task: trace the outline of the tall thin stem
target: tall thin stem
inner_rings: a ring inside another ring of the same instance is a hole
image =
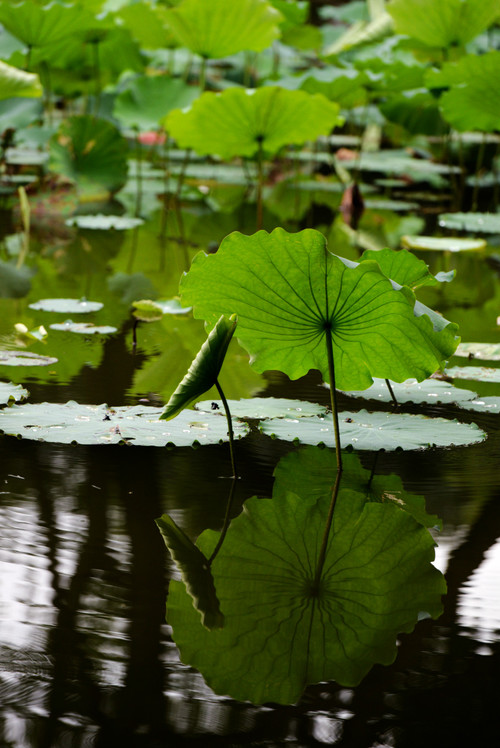
[[[231,463],[233,473],[232,477],[237,479],[237,474],[235,465],[234,448],[234,434],[232,424],[232,419],[229,407],[226,399],[222,389],[217,379],[216,378],[215,384],[220,397],[224,408],[228,426],[229,445],[230,449]]]
[[[263,218],[263,201],[262,197],[263,189],[263,157],[262,138],[259,138],[258,142],[257,167],[257,217],[256,226],[258,231],[262,228]]]
[[[333,349],[331,331],[331,327],[329,326],[326,331],[326,341],[328,364],[330,383],[330,397],[335,436],[335,442],[337,466],[339,474],[342,470],[342,459],[341,452],[340,433],[338,417],[338,410],[336,400],[336,389],[334,364]]]

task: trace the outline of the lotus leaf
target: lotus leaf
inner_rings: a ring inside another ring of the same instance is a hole
[[[324,406],[299,400],[291,400],[271,397],[261,398],[257,397],[238,400],[229,400],[228,405],[233,416],[245,419],[262,419],[286,417],[298,418],[317,415],[325,415],[327,410]],[[222,402],[209,400],[196,403],[196,410],[207,412],[215,411],[223,413]]]
[[[126,89],[121,92],[115,100],[113,111],[115,117],[126,126],[143,130],[153,130],[158,128],[162,119],[173,109],[188,107],[200,94],[199,88],[188,85],[185,81],[164,76],[151,76],[143,75],[131,80]]]
[[[495,383],[500,382],[500,368],[493,368],[470,366],[464,367],[451,367],[445,369],[445,375],[452,378],[471,380]]]
[[[108,335],[117,332],[117,328],[115,327],[106,325],[102,326],[97,326],[91,323],[76,323],[71,320],[67,320],[62,323],[52,323],[49,327],[54,330],[87,335]]]
[[[0,382],[0,405],[5,405],[12,401],[19,402],[25,400],[29,396],[29,392],[24,388],[22,386],[7,382]]]
[[[38,75],[26,72],[17,68],[0,61],[0,100],[18,97],[28,98],[31,97],[40,97],[43,91]]]
[[[500,214],[482,213],[471,213],[448,213],[439,215],[439,225],[445,228],[454,230],[465,231],[473,233],[487,233],[500,234]]]
[[[182,302],[193,305],[194,315],[214,323],[221,314],[238,314],[238,338],[250,354],[256,371],[281,370],[293,379],[303,376],[311,369],[319,369],[325,381],[329,381],[326,337],[331,334],[337,386],[343,389],[363,389],[371,385],[374,376],[400,381],[413,377],[421,380],[433,373],[454,350],[458,341],[454,337],[456,327],[439,318],[435,329],[426,313],[415,317],[414,298],[409,289],[396,290],[375,262],[349,263],[327,251],[325,238],[314,229],[291,234],[279,228],[269,234],[263,230],[249,237],[235,232],[226,238],[215,255],[198,254],[181,282]]]
[[[391,0],[387,6],[387,10],[393,18],[396,32],[400,34],[405,34],[430,47],[446,48],[456,45],[464,45],[490,26],[498,17],[499,13],[497,0],[441,0],[437,2],[433,0]]]
[[[48,366],[57,363],[58,359],[53,357],[40,355],[26,351],[12,350],[0,350],[0,366]]]
[[[433,404],[440,403],[459,404],[477,397],[476,393],[471,391],[457,388],[444,381],[436,379],[427,379],[421,382],[414,379],[410,379],[402,383],[391,383],[391,387],[398,403],[429,403]],[[365,390],[345,392],[344,394],[351,397],[360,397],[381,402],[393,402],[385,380],[377,378],[372,386]]]
[[[411,250],[456,252],[471,251],[478,251],[483,250],[486,246],[486,242],[482,239],[470,239],[450,237],[412,236],[402,236],[401,242],[403,246]]]
[[[115,126],[109,122],[87,115],[66,118],[51,142],[51,151],[49,165],[51,169],[76,181],[79,193],[83,195],[99,195],[117,192],[125,183],[127,176],[127,165],[126,156],[128,148],[126,141]]]
[[[265,0],[240,0],[236,3],[232,0],[212,0],[208,3],[204,0],[183,0],[178,6],[165,14],[166,19],[172,31],[182,45],[205,58],[219,58],[234,54],[243,50],[261,51],[270,46],[279,35],[279,25],[282,15]]]
[[[43,299],[29,305],[29,308],[40,311],[63,313],[89,313],[99,311],[104,305],[100,302],[89,301],[85,299],[62,299],[52,298],[50,299]]]
[[[186,111],[175,110],[168,115],[165,125],[170,134],[182,148],[192,148],[200,154],[216,154],[227,160],[235,156],[255,156],[261,148],[272,155],[285,145],[300,144],[329,133],[338,121],[339,107],[320,94],[310,95],[303,91],[289,91],[275,86],[256,89],[231,88],[221,93],[206,92]]]
[[[392,505],[366,502],[364,496],[342,487],[337,500],[331,536],[317,593],[313,586],[317,556],[330,500],[330,494],[299,496],[288,491],[271,500],[248,499],[243,513],[232,522],[224,542],[211,568],[225,623],[224,628],[209,632],[203,627],[182,582],[170,582],[166,614],[183,661],[199,669],[214,692],[259,704],[264,702],[295,703],[307,684],[334,679],[346,687],[359,683],[375,662],[389,664],[395,659],[397,633],[412,630],[422,610],[436,618],[441,612],[441,597],[445,590],[443,577],[431,564],[434,554],[432,536],[408,514]],[[196,541],[202,553],[207,556],[216,544],[217,534],[208,530]]]
[[[71,401],[64,404],[44,403],[11,406],[8,410],[0,412],[0,432],[27,439],[64,444],[121,444],[145,446],[193,446],[197,444],[217,444],[227,441],[227,425],[223,420],[213,416],[185,411],[168,423],[159,420],[162,409],[149,406],[126,406],[111,408],[106,405],[84,405]],[[235,424],[234,429],[236,439],[246,435],[248,428],[245,424]]]
[[[490,343],[474,343],[460,343],[455,352],[454,355],[477,359],[491,360],[492,361],[500,360],[500,344]]]
[[[43,6],[32,0],[26,0],[20,3],[0,3],[0,23],[13,35],[22,41],[30,48],[51,46],[63,39],[81,32],[90,27],[94,22],[93,15],[80,5],[70,5],[54,2]]]
[[[487,435],[475,424],[468,424],[442,418],[431,418],[421,415],[377,412],[373,413],[362,410],[358,412],[339,412],[340,439],[342,448],[350,446],[355,449],[376,451],[382,449],[388,451],[399,449],[406,450],[424,449],[430,447],[462,446],[484,441]],[[335,446],[334,430],[331,418],[316,417],[299,419],[280,419],[264,421],[259,424],[259,430],[269,436],[287,441],[294,441],[304,444]]]
[[[111,215],[96,214],[94,215],[80,215],[71,217],[64,222],[69,226],[76,226],[81,229],[94,230],[108,230],[112,229],[119,230],[126,230],[138,227],[144,223],[143,219],[134,217],[127,216]]]
[[[439,282],[448,282],[452,280],[454,276],[454,270],[449,273],[443,273],[435,276],[431,274],[427,265],[409,252],[405,250],[396,251],[391,249],[383,249],[381,250],[366,250],[361,257],[361,261],[372,260],[378,263],[383,273],[389,278],[399,284],[408,286],[413,289],[422,286],[435,285]]]

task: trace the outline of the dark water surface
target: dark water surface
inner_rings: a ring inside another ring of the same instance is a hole
[[[229,459],[227,446],[172,449],[114,446],[66,446],[0,437],[0,747],[5,748],[194,746],[304,746],[335,745],[350,748],[451,748],[500,746],[500,449],[499,416],[471,413],[457,408],[436,406],[425,413],[473,421],[489,433],[487,442],[469,447],[380,454],[376,473],[401,475],[405,490],[425,496],[428,511],[443,518],[443,530],[437,534],[436,566],[446,574],[448,589],[441,618],[421,621],[412,634],[400,636],[397,660],[390,667],[375,666],[357,688],[344,688],[333,682],[310,685],[297,705],[259,707],[214,694],[195,670],[181,663],[164,614],[169,579],[177,574],[153,519],[168,512],[193,540],[206,528],[221,528],[228,490]],[[131,350],[131,324],[125,323],[125,333],[108,339],[95,357],[89,342],[79,344],[82,363],[60,380],[16,376],[31,390],[31,402],[136,403],[142,394],[158,405],[163,401],[153,378],[138,380],[145,363],[164,351],[161,335],[143,328],[135,357]],[[295,446],[254,434],[237,444],[237,458],[242,478],[237,484],[233,515],[237,515],[247,497],[270,496],[276,462]],[[236,367],[235,382],[229,381],[230,396],[254,393],[327,402],[328,395],[315,374],[292,384],[278,374],[243,381]],[[489,287],[473,310],[448,299],[447,317],[464,323],[466,340],[496,339],[478,324],[483,307],[498,298],[497,274],[489,270]],[[128,250],[114,262],[114,272],[136,270]],[[192,357],[172,343],[171,368]],[[67,295],[80,295],[82,286],[69,279],[63,289]],[[174,293],[182,262],[173,264],[170,294]],[[147,264],[151,278],[159,268],[153,252]],[[360,453],[363,465],[370,470],[374,453]],[[173,342],[177,331],[169,328],[161,334]],[[23,310],[12,302],[12,320]],[[95,297],[99,297],[99,284],[91,274]]]

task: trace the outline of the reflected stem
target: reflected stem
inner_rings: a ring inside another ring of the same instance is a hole
[[[215,379],[215,385],[216,387],[224,407],[227,422],[228,426],[228,432],[230,452],[231,460],[232,472],[232,476],[235,480],[238,477],[235,465],[234,448],[234,434],[232,424],[232,419],[229,407],[226,399],[222,389],[219,383],[218,379]]]
[[[223,524],[219,538],[215,547],[212,553],[208,559],[208,565],[210,566],[218,553],[223,543],[229,527],[231,520],[230,516],[233,502],[237,477],[233,475],[229,496],[227,501],[225,515]]]

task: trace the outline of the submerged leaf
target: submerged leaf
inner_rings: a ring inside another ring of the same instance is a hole
[[[374,377],[403,381],[411,377],[421,380],[433,373],[454,350],[458,341],[455,337],[456,327],[442,319],[431,321],[427,315],[430,310],[417,306],[410,289],[397,290],[374,262],[352,263],[329,253],[324,238],[318,231],[306,230],[293,235],[279,228],[269,234],[263,231],[247,237],[236,232],[226,238],[215,255],[198,254],[181,282],[182,302],[193,305],[195,317],[201,317],[212,323],[222,314],[238,313],[238,338],[251,355],[256,371],[281,370],[293,379],[303,376],[311,369],[319,369],[325,381],[329,380],[326,339],[331,334],[334,356],[336,383],[341,389],[363,389],[371,385]]]
[[[227,351],[237,325],[236,315],[232,315],[229,319],[221,316],[207,338],[183,379],[170,398],[161,416],[161,420],[168,420],[172,418],[197,399],[205,392],[215,385]]]
[[[198,549],[167,513],[160,518],[155,520],[167,547],[181,573],[183,581],[196,609],[201,615],[202,624],[208,629],[222,628],[224,621],[224,617],[220,610],[213,579],[208,561],[204,554]]]

